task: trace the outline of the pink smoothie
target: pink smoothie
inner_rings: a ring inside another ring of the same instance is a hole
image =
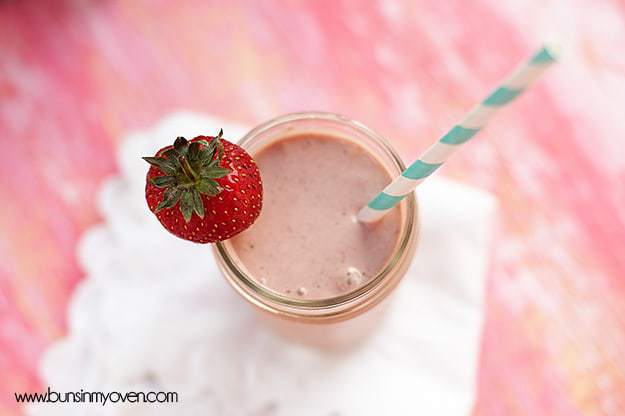
[[[293,298],[316,299],[332,297],[347,293],[364,284],[384,268],[397,247],[401,228],[401,211],[397,209],[391,211],[379,222],[373,225],[358,224],[354,215],[373,196],[392,180],[392,175],[373,155],[360,145],[346,139],[317,133],[300,134],[287,136],[262,148],[254,156],[262,175],[264,192],[263,210],[257,221],[247,230],[230,240],[235,253],[250,275],[267,288]]]

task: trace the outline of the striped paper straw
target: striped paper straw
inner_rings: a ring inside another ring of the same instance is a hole
[[[357,217],[360,222],[373,222],[378,220],[414,190],[423,180],[429,176],[466,142],[479,132],[498,111],[517,97],[531,85],[556,59],[554,48],[545,46],[537,52],[508,76],[505,81],[477,106],[467,114],[463,121],[452,128],[443,137],[424,152],[422,156],[411,165],[365,206],[359,212]]]

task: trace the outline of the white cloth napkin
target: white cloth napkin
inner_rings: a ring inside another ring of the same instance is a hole
[[[146,207],[143,193],[146,164],[141,159],[181,134],[192,138],[197,132],[212,133],[223,127],[228,138],[239,139],[247,129],[210,117],[178,112],[149,129],[129,135],[121,144],[119,154],[120,175],[104,183],[98,203],[105,222],[88,230],[79,245],[78,257],[86,273],[69,306],[69,334],[46,351],[41,370],[44,383],[56,391],[176,391],[180,398],[178,404],[48,404],[29,407],[31,415],[275,415],[322,416],[375,415],[469,415],[475,396],[476,369],[483,318],[483,293],[495,204],[491,195],[441,178],[431,178],[419,188],[422,231],[416,257],[395,298],[383,326],[362,347],[344,353],[330,353],[294,345],[271,334],[256,323],[252,309],[227,284],[218,271],[208,246],[190,244],[167,234]]]

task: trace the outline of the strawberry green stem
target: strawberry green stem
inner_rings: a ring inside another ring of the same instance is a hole
[[[198,178],[198,176],[189,163],[187,159],[184,155],[179,156],[179,161],[181,165],[182,169],[184,173],[191,181],[195,182]]]

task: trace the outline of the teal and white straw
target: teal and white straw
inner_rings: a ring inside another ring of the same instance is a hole
[[[434,144],[424,152],[422,156],[411,165],[365,206],[359,212],[357,217],[360,222],[372,222],[377,221],[409,194],[424,180],[429,176],[466,142],[476,135],[499,110],[511,102],[530,86],[556,59],[554,48],[545,46],[537,52],[508,76],[505,81],[477,106],[467,114],[463,121],[456,125]]]

